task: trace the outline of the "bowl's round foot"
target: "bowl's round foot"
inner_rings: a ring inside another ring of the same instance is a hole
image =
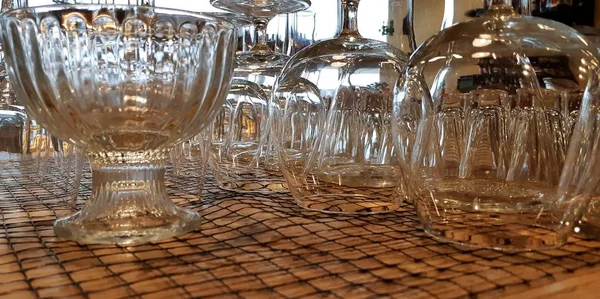
[[[142,215],[131,218],[111,217],[99,218],[85,221],[81,211],[69,216],[64,217],[57,220],[54,225],[54,230],[57,236],[61,238],[87,244],[114,244],[130,246],[149,242],[162,240],[187,233],[197,228],[201,223],[201,216],[196,212],[184,209],[175,206],[169,215],[152,214],[146,215]]]

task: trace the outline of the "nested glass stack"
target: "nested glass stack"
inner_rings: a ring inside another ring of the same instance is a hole
[[[234,12],[242,13],[252,18],[256,35],[252,48],[248,51],[237,54],[232,89],[221,112],[213,124],[209,162],[214,175],[221,188],[239,192],[278,192],[287,191],[283,178],[279,169],[279,164],[270,130],[271,115],[269,114],[268,101],[275,80],[290,57],[274,51],[267,45],[267,25],[272,18],[279,14],[298,12],[307,9],[311,3],[307,0],[280,0],[276,1],[236,0],[211,0],[211,4],[218,8]]]

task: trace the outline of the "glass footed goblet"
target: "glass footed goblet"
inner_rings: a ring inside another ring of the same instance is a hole
[[[252,18],[254,24],[255,38],[254,43],[250,51],[239,53],[236,58],[236,68],[234,73],[234,77],[251,81],[258,84],[264,88],[267,93],[271,91],[275,78],[289,58],[289,56],[271,50],[267,43],[267,27],[270,20],[277,15],[287,13],[292,13],[307,9],[311,3],[307,0],[269,0],[265,1],[249,0],[211,0],[210,2],[214,7],[234,12],[242,13]]]
[[[268,131],[268,97],[258,85],[246,80],[234,79],[222,109],[213,124],[209,162],[213,174],[220,188],[240,192],[287,192],[283,180],[277,180],[277,176],[264,167],[264,157],[263,152],[269,150],[264,139],[269,137],[264,133]]]
[[[581,149],[574,150],[571,143],[571,164],[565,167],[565,149],[570,130],[561,111],[561,93],[543,84],[550,79],[563,81],[579,90],[584,90],[587,97],[598,97],[598,61],[595,48],[580,34],[568,26],[545,19],[518,15],[509,1],[492,0],[493,4],[481,18],[457,24],[432,37],[412,55],[407,70],[408,75],[399,81],[394,103],[393,128],[397,147],[409,149],[403,161],[408,162],[406,169],[410,169],[410,188],[414,195],[417,212],[426,232],[436,239],[450,243],[508,251],[525,251],[555,248],[564,244],[584,209],[586,199],[556,194],[562,183],[574,195],[582,177],[580,172],[594,162],[586,161],[596,139],[594,130],[580,132]],[[418,118],[414,118],[414,108],[424,109]],[[566,172],[570,173],[566,183],[564,178]],[[586,116],[593,118],[595,112]],[[587,125],[594,123],[586,119]]]
[[[11,44],[10,49],[5,49],[9,74],[16,93],[37,119],[59,138],[72,141],[87,153],[92,169],[92,195],[81,211],[55,221],[55,233],[60,237],[84,243],[113,243],[129,245],[164,239],[191,231],[201,223],[199,213],[175,206],[166,193],[164,179],[166,162],[172,146],[198,134],[211,122],[221,106],[229,85],[233,68],[236,39],[235,27],[227,21],[200,14],[145,6],[54,5],[10,11],[1,16],[2,44]]]
[[[282,169],[290,190],[301,207],[329,213],[358,214],[369,214],[395,211],[406,197],[400,160],[392,140],[391,130],[392,86],[402,76],[408,59],[406,54],[386,43],[361,37],[357,28],[357,15],[359,0],[342,0],[344,28],[336,38],[319,42],[301,50],[288,62],[278,78],[271,100],[273,129]]]

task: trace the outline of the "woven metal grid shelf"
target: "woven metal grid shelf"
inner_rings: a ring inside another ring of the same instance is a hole
[[[64,202],[53,197],[52,185],[18,176],[8,175],[5,171],[0,177],[0,210],[2,222],[0,233],[0,298],[68,297],[79,298],[302,298],[380,298],[388,296],[403,298],[432,298],[496,297],[527,292],[551,285],[555,286],[570,279],[600,272],[600,243],[572,238],[567,246],[555,250],[525,253],[502,253],[489,250],[471,249],[439,243],[424,234],[409,204],[397,213],[364,217],[334,217],[304,210],[294,204],[289,194],[240,194],[218,189],[210,176],[201,200],[194,200],[195,179],[170,178],[169,191],[176,204],[199,210],[207,221],[195,232],[163,242],[134,247],[94,245],[83,246],[55,238],[51,224],[56,217],[69,212]],[[79,197],[89,196],[89,174],[86,174]]]

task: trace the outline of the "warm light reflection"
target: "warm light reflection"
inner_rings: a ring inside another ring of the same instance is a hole
[[[491,35],[487,34],[481,34],[479,37],[474,39],[472,43],[473,47],[485,47],[491,44],[492,42]]]
[[[430,61],[427,62],[433,62],[447,58],[444,56],[436,56],[438,57],[434,57],[428,60]]]
[[[588,46],[589,45],[587,41],[580,36],[578,36],[578,39],[586,46]]]
[[[477,52],[472,54],[472,58],[477,58],[475,59],[488,57],[492,54],[489,52]]]
[[[79,27],[84,24],[86,25],[83,26],[88,27],[85,23],[85,19],[84,15],[78,12],[70,12],[72,13],[65,14],[63,18],[63,22],[62,27],[66,29],[68,31],[73,31],[77,29],[84,29]]]
[[[554,28],[546,25],[541,24],[537,24],[538,28],[539,28],[543,30],[552,31],[556,30]]]
[[[331,63],[331,66],[337,68],[339,68],[347,65],[347,63],[345,62],[335,62]]]

